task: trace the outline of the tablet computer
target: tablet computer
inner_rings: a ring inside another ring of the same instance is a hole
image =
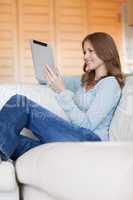
[[[49,44],[36,40],[33,39],[31,40],[30,41],[31,48],[33,63],[35,71],[35,76],[37,80],[40,84],[45,84],[48,82],[45,80],[44,67],[47,63],[53,70],[53,71],[55,70],[55,66],[53,52],[52,48]]]

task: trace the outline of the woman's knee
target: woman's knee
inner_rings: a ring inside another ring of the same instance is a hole
[[[20,94],[16,94],[14,95],[9,99],[21,100],[26,99],[26,96]]]
[[[18,105],[22,104],[26,101],[27,97],[23,95],[17,94],[16,94],[12,96],[7,103],[10,103],[8,102]]]

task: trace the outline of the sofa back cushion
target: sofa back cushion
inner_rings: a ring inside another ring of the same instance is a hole
[[[110,140],[117,141],[133,141],[133,76],[130,76],[126,78],[126,82],[122,92],[122,96],[120,100],[119,104],[114,114],[111,124],[109,132],[110,136]]]

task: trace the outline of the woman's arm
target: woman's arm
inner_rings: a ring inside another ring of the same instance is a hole
[[[97,89],[96,96],[94,100],[89,108],[86,112],[81,111],[74,102],[72,98],[72,94],[67,90],[65,90],[56,96],[57,99],[59,103],[62,107],[69,118],[73,124],[76,124],[82,127],[87,128],[93,131],[104,119],[109,113],[110,111],[111,113],[112,108],[116,106],[119,100],[121,94],[121,90],[117,82],[117,80],[111,77],[101,80],[98,84]]]

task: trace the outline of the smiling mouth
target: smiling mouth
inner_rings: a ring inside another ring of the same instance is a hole
[[[93,62],[91,61],[85,61],[86,64],[91,64]]]

